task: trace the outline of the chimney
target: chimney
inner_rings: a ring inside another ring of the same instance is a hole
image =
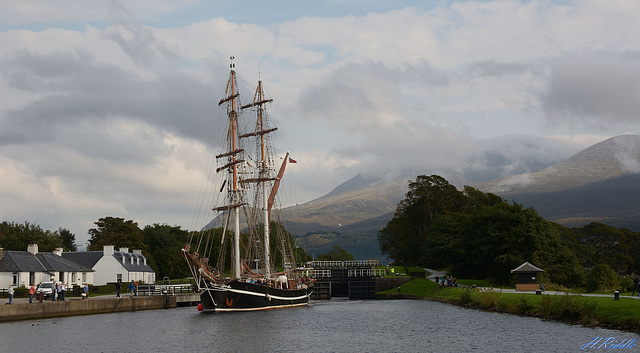
[[[140,257],[142,257],[141,249],[135,249],[131,251],[136,255],[136,264],[139,265],[140,265]]]
[[[38,245],[34,243],[30,243],[29,245],[28,243],[27,252],[28,252],[34,255],[37,255],[38,251]]]
[[[104,245],[103,248],[103,256],[112,256],[114,253],[114,245]]]
[[[0,244],[0,259],[2,259],[4,255],[4,250]]]
[[[59,247],[55,249],[53,253],[59,256],[62,256],[63,250],[63,248],[61,247]]]
[[[129,253],[129,251],[128,247],[122,247],[118,250],[121,252],[125,253]]]

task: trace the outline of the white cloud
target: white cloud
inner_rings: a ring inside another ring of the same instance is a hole
[[[221,3],[217,8],[202,2],[139,1],[98,3],[66,1],[61,4],[31,0],[0,4],[0,129],[3,188],[0,192],[0,211],[9,220],[34,222],[48,229],[70,227],[80,239],[98,218],[110,215],[129,218],[145,223],[168,223],[189,227],[195,193],[206,178],[203,165],[224,131],[225,114],[216,107],[228,75],[228,56],[235,55],[238,70],[249,86],[257,80],[259,64],[268,93],[275,99],[273,117],[278,126],[278,148],[291,151],[298,164],[289,166],[300,190],[293,204],[319,197],[358,172],[407,178],[438,171],[465,173],[467,180],[532,170],[539,163],[552,163],[608,136],[637,131],[640,43],[634,39],[639,30],[640,3],[620,0],[603,2],[593,0],[559,4],[552,1],[460,1],[430,5],[408,1],[390,3],[321,3],[278,8],[278,13],[256,2],[272,19],[258,21]],[[558,143],[530,138],[523,135],[548,135]]]

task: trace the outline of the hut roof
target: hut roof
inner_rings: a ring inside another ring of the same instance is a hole
[[[528,273],[539,272],[543,272],[545,271],[533,265],[528,262],[526,262],[521,265],[515,269],[511,270],[511,273]]]

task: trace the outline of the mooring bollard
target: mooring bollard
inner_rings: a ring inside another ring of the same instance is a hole
[[[619,300],[619,291],[617,290],[615,291],[614,292],[614,300]]]

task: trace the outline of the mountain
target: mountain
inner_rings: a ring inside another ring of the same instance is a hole
[[[296,221],[292,222],[293,227],[288,227],[296,234],[303,234],[308,232],[345,230],[352,231],[362,231],[383,226],[391,219],[398,203],[405,195],[407,188],[407,181],[403,179],[390,182],[381,182],[378,178],[368,177],[359,174],[337,187],[329,193],[319,198],[290,209],[289,213],[294,212]]]
[[[640,150],[640,135],[621,135],[602,141],[563,159],[555,160],[549,156],[562,145],[547,146],[554,141],[511,137],[486,149],[466,162],[468,167],[462,168],[461,172],[443,171],[423,174],[440,174],[459,188],[465,185],[470,179],[483,181],[472,185],[480,190],[494,193],[510,201],[516,202],[526,207],[533,206],[542,217],[570,227],[580,227],[593,221],[640,231]],[[338,245],[353,253],[358,258],[382,258],[377,246],[376,232],[385,226],[392,217],[397,203],[403,199],[407,189],[407,180],[415,179],[415,175],[388,183],[358,175],[321,198],[299,206],[300,214],[299,221],[291,224],[301,243],[309,251],[318,254],[326,253],[334,245]],[[487,181],[481,179],[497,174],[507,174],[509,170],[519,171],[526,170],[532,171]],[[518,154],[512,152],[520,148],[524,153]]]
[[[494,193],[510,201],[534,207],[543,218],[572,227],[579,227],[592,222],[601,222],[617,227],[622,227],[634,230],[640,230],[640,166],[640,135],[621,135],[606,140],[591,146],[561,162],[537,172],[512,176],[473,185],[480,190]]]
[[[392,182],[383,182],[377,177],[367,177],[359,174],[335,188],[328,194],[304,204],[288,208],[285,213],[296,215],[292,220],[287,222],[287,227],[296,237],[296,244],[305,248],[306,252],[315,256],[327,253],[336,245],[352,253],[356,259],[366,259],[373,258],[383,262],[384,258],[378,247],[377,234],[378,230],[384,227],[392,217],[398,203],[403,199],[407,189],[407,180],[396,180]]]

